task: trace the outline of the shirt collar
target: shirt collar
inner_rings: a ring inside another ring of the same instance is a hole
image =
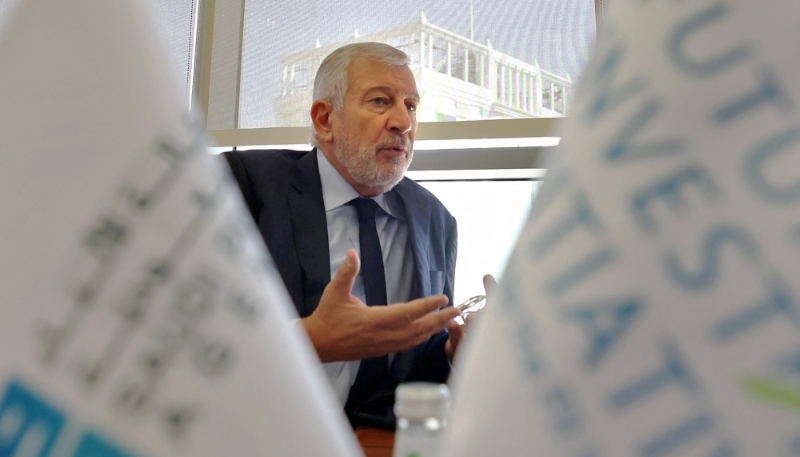
[[[320,150],[316,149],[317,159],[325,211],[328,212],[337,208],[360,196],[360,195],[339,173]],[[405,215],[395,193],[390,191],[372,198],[381,208],[385,212],[391,216],[401,220],[405,220]]]

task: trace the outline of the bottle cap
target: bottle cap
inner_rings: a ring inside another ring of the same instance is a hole
[[[450,393],[448,388],[445,384],[441,384],[421,382],[405,383],[398,386],[396,390],[396,398],[394,408],[395,416],[416,419],[422,419],[430,417],[436,417],[443,418],[449,416],[450,402]]]

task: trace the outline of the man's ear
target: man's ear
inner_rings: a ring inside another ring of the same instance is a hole
[[[332,104],[325,100],[317,100],[312,104],[311,111],[311,116],[314,129],[317,134],[320,143],[331,143],[333,140],[333,130],[331,122],[331,117],[334,112]]]

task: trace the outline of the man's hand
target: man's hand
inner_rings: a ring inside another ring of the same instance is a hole
[[[354,250],[349,249],[343,264],[324,291],[318,306],[312,314],[301,321],[322,362],[358,360],[408,349],[423,342],[444,328],[446,324],[459,314],[452,306],[438,310],[449,302],[445,295],[437,295],[404,303],[369,307],[351,294],[352,288],[360,266],[360,262]]]
[[[477,312],[467,315],[464,325],[460,325],[454,321],[448,323],[446,327],[449,333],[448,340],[445,345],[445,352],[451,363],[453,362],[458,348],[462,340],[465,336],[470,323],[477,316]],[[485,290],[486,304],[488,305],[497,285],[495,278],[492,275],[488,274],[483,277],[483,282]]]

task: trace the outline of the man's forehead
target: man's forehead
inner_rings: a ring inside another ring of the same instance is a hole
[[[405,98],[420,99],[413,73],[408,66],[397,66],[362,57],[356,57],[348,67],[348,93],[352,90],[361,93],[372,91],[379,91],[398,92],[401,97]]]

